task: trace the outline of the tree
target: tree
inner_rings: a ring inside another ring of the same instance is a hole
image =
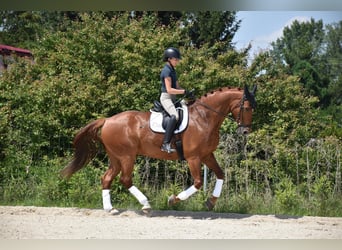
[[[156,15],[157,19],[158,25],[164,26],[177,25],[182,30],[184,38],[180,40],[189,40],[191,47],[200,48],[206,45],[208,48],[215,47],[215,57],[219,52],[224,52],[234,47],[232,43],[233,38],[240,26],[241,20],[236,20],[236,12],[228,11],[185,12],[173,11],[163,11],[153,12],[149,11],[145,12],[137,11],[132,13],[132,17],[138,19],[146,15]]]
[[[31,48],[37,45],[37,41],[44,36],[44,32],[55,32],[59,30],[65,30],[68,25],[71,22],[80,20],[79,12],[69,11],[0,11],[0,43],[27,48]]]
[[[327,31],[326,40],[326,54],[327,65],[329,65],[328,72],[329,77],[330,81],[329,89],[329,93],[331,96],[331,102],[338,105],[342,105],[342,50],[342,20],[339,23],[331,24],[326,26]]]
[[[325,55],[327,71],[327,75],[329,78],[329,85],[327,91],[327,101],[326,101],[329,105],[326,110],[329,115],[331,115],[331,120],[336,122],[336,130],[339,126],[341,132],[342,116],[342,59],[342,20],[340,22],[326,26],[327,33],[326,38],[326,53]]]
[[[223,43],[218,50],[218,52],[224,52],[234,47],[232,43],[233,38],[240,26],[241,21],[236,21],[236,12],[226,11],[216,12],[218,11],[207,11],[203,12],[196,12],[186,13],[183,19],[184,26],[186,31],[190,37],[191,43],[194,47],[199,48],[206,44],[211,47],[218,43]]]
[[[0,150],[13,149],[13,145],[18,146],[34,158],[38,158],[42,155],[61,155],[70,145],[70,141],[76,128],[95,118],[107,116],[129,109],[147,110],[158,96],[159,92],[159,73],[164,48],[170,46],[177,46],[180,32],[170,29],[166,30],[156,25],[155,17],[147,16],[140,20],[131,20],[128,13],[109,19],[104,13],[84,13],[80,15],[81,21],[70,23],[64,31],[50,32],[44,33],[44,38],[37,41],[34,51],[35,61],[34,65],[18,64],[0,78],[0,108],[2,120],[0,130],[7,145]],[[7,128],[16,128],[12,130]]]
[[[303,145],[312,137],[319,133],[322,125],[319,121],[317,110],[313,107],[319,102],[317,97],[309,95],[302,91],[303,87],[301,86],[299,77],[287,74],[287,69],[276,64],[270,52],[264,52],[257,56],[249,69],[249,75],[256,80],[260,90],[258,93],[258,106],[254,120],[258,127],[269,131],[274,136],[275,140],[283,140],[290,144],[299,143]]]
[[[322,20],[316,21],[312,19],[308,22],[304,22],[294,21],[290,27],[284,27],[283,36],[271,44],[273,48],[272,48],[271,52],[278,61],[283,63],[288,67],[289,73],[298,76],[301,82],[307,91],[309,93],[318,96],[322,104],[325,103],[327,90],[329,82],[326,76],[327,71],[325,65],[324,58],[322,57],[324,52],[324,32]]]
[[[173,24],[182,19],[183,15],[183,13],[179,11],[145,11],[147,12],[141,11],[135,11],[131,13],[132,18],[140,19],[141,18],[145,15],[150,16],[155,16],[157,17],[156,21],[158,22],[158,25],[165,26],[173,25]]]

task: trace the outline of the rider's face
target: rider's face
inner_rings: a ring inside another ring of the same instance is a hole
[[[169,60],[170,64],[174,67],[178,64],[180,60],[177,58],[170,58]]]

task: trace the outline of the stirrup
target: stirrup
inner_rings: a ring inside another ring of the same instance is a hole
[[[161,147],[161,151],[168,152],[166,153],[171,153],[176,152],[176,150],[172,148],[171,149],[171,144],[169,143],[163,143]]]

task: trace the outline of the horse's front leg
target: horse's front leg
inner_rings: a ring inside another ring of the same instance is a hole
[[[206,207],[210,210],[213,210],[214,207],[218,198],[220,197],[222,189],[224,177],[224,174],[220,166],[219,166],[213,153],[212,153],[202,159],[202,162],[210,169],[215,173],[217,179],[215,185],[214,190],[211,197],[207,199],[205,203]]]
[[[189,197],[195,193],[201,188],[203,184],[201,176],[201,163],[200,159],[196,157],[196,158],[186,160],[188,161],[190,171],[194,181],[194,184],[187,189],[178,194],[177,196],[173,195],[169,197],[168,201],[168,205],[170,206],[174,205],[180,201],[188,199]]]

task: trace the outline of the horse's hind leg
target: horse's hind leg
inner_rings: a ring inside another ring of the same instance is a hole
[[[114,162],[111,162],[109,169],[107,170],[101,179],[102,185],[102,194],[103,206],[104,210],[109,212],[113,210],[113,207],[111,203],[110,192],[110,190],[112,182],[114,179],[119,173],[121,169],[121,167],[117,164],[114,165]]]

